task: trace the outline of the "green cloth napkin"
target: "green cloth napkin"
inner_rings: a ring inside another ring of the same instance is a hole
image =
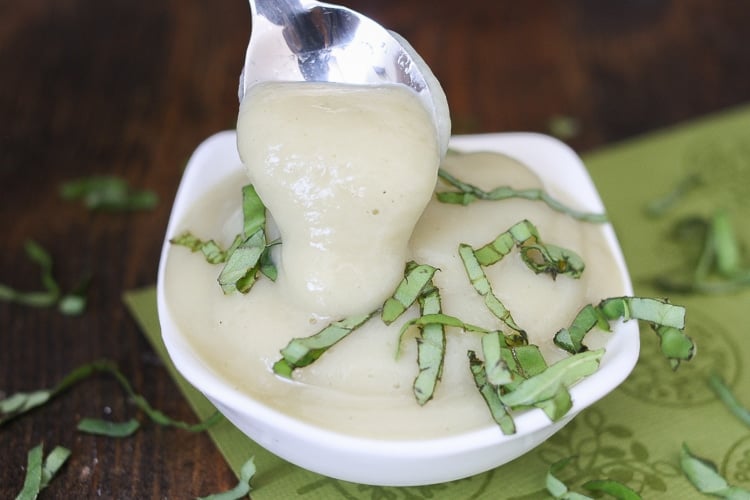
[[[576,457],[558,475],[572,490],[585,493],[580,485],[591,479],[618,479],[642,494],[643,498],[702,498],[683,475],[679,467],[679,451],[684,441],[695,454],[714,461],[723,475],[735,486],[750,487],[750,428],[732,415],[707,386],[707,377],[714,372],[721,374],[745,405],[750,406],[750,378],[742,360],[750,360],[750,322],[743,316],[750,308],[750,288],[718,295],[668,294],[673,302],[687,306],[687,333],[698,343],[697,357],[674,372],[659,353],[657,339],[647,326],[642,328],[642,348],[638,365],[626,382],[606,398],[586,410],[546,443],[515,461],[475,477],[444,484],[419,487],[389,488],[359,485],[326,478],[291,465],[258,446],[225,421],[208,431],[235,472],[252,455],[259,470],[253,481],[254,500],[298,497],[356,499],[487,498],[521,499],[546,498],[545,480],[550,464],[565,457]],[[678,221],[695,216],[708,217],[720,209],[726,210],[745,249],[750,248],[749,204],[750,196],[750,107],[745,107],[597,151],[584,158],[618,234],[638,295],[661,296],[666,294],[652,285],[655,276],[689,276],[691,256],[698,254],[694,243],[677,244],[671,232]],[[175,371],[161,342],[153,288],[126,293],[126,303],[200,418],[210,416],[214,407]],[[665,198],[685,179],[700,173],[702,182],[689,190],[660,217],[647,216],[645,209],[651,201]],[[741,265],[750,268],[747,258]]]

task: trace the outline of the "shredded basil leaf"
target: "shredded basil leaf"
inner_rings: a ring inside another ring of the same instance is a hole
[[[685,307],[670,304],[664,300],[636,297],[617,297],[603,300],[597,306],[587,305],[581,309],[568,328],[563,328],[555,334],[554,341],[557,346],[571,353],[583,352],[586,348],[583,344],[584,336],[595,327],[605,331],[610,331],[609,322],[618,319],[628,320],[635,319],[649,322],[660,339],[661,350],[675,370],[682,361],[689,361],[695,355],[695,345],[690,337],[684,333],[685,319]]]
[[[608,221],[606,214],[589,213],[576,210],[565,205],[552,197],[545,191],[541,189],[524,189],[518,190],[508,186],[502,186],[489,191],[485,191],[476,186],[461,181],[441,168],[438,173],[438,177],[459,191],[443,191],[437,193],[437,199],[443,203],[468,205],[478,200],[498,201],[507,199],[516,198],[542,202],[552,209],[582,221],[596,223],[603,223]]]
[[[517,325],[510,312],[493,292],[492,287],[479,261],[473,248],[468,245],[462,244],[459,247],[459,253],[470,282],[478,294],[483,297],[485,304],[491,313],[501,321],[509,328],[514,331],[519,343],[527,343],[527,333],[521,327]]]
[[[484,363],[477,357],[475,351],[468,351],[469,365],[475,384],[486,404],[494,421],[498,424],[504,434],[508,435],[516,433],[515,423],[509,413],[509,409],[500,398],[496,387],[489,383],[487,379]]]
[[[556,362],[540,373],[522,381],[515,389],[500,396],[502,402],[509,407],[517,407],[530,406],[557,398],[560,390],[568,388],[581,379],[593,373],[598,369],[601,358],[604,353],[604,349],[597,350],[582,352]]]
[[[550,135],[564,141],[567,140],[572,139],[579,135],[581,125],[579,120],[573,116],[565,115],[553,115],[547,120],[547,125]]]
[[[731,413],[746,425],[750,427],[750,410],[739,401],[730,388],[719,374],[714,373],[709,376],[708,382],[709,386],[719,399],[724,403]]]
[[[552,464],[549,469],[546,478],[546,489],[553,498],[561,500],[592,500],[592,498],[569,490],[565,483],[556,477],[560,470],[567,466],[572,459],[572,457],[568,457],[560,460]]]
[[[372,314],[362,314],[331,323],[319,332],[309,337],[292,339],[281,351],[282,359],[276,362],[273,367],[273,371],[279,375],[289,377],[294,369],[306,366],[312,363],[321,356],[331,347],[369,320]]]
[[[169,243],[176,245],[183,246],[194,252],[200,251],[204,256],[207,262],[211,264],[217,264],[225,262],[229,251],[224,249],[217,243],[213,240],[202,240],[191,233],[191,232],[187,231],[171,239]],[[241,242],[238,235],[237,246]]]
[[[503,355],[503,348],[507,349],[508,345],[506,339],[500,332],[490,332],[482,336],[481,345],[484,358],[484,369],[486,376],[487,382],[495,387],[510,384],[513,380],[513,375]]]
[[[123,422],[114,422],[97,419],[85,418],[80,420],[77,426],[78,430],[85,433],[117,438],[122,438],[132,436],[140,427],[139,420],[133,419]]]
[[[570,491],[563,481],[556,476],[560,471],[567,466],[574,457],[567,457],[556,462],[551,465],[548,471],[546,479],[547,490],[555,499],[564,500],[592,500],[592,498],[582,494]],[[618,481],[606,479],[608,480],[590,480],[583,484],[582,487],[594,493],[605,493],[619,500],[640,500],[641,496],[636,492]]]
[[[240,472],[240,476],[238,484],[231,490],[221,493],[213,494],[203,497],[199,497],[199,500],[238,500],[248,495],[251,490],[251,481],[256,473],[256,467],[254,463],[254,457],[252,457],[242,465]]]
[[[266,209],[253,187],[250,183],[242,188],[243,229],[241,234],[237,235],[229,248],[224,249],[213,240],[203,240],[187,231],[169,240],[171,244],[187,247],[193,252],[201,251],[209,264],[225,264],[217,280],[224,293],[229,294],[237,292],[245,294],[249,292],[257,279],[258,271],[273,281],[278,277],[278,271],[270,256],[270,247],[281,243],[277,240],[267,243],[266,238]]]
[[[750,500],[750,490],[739,487],[732,486],[720,475],[716,466],[713,462],[697,456],[693,454],[685,443],[683,443],[680,456],[680,463],[682,471],[699,492],[716,496],[722,498],[734,500]]]
[[[420,335],[417,339],[417,362],[419,370],[413,384],[413,390],[418,404],[423,405],[432,398],[436,387],[441,379],[444,363],[446,344],[445,328],[442,324],[434,323],[423,326]],[[419,297],[420,315],[440,314],[442,310],[438,288],[433,287],[428,294]]]
[[[60,446],[55,447],[45,459],[43,456],[43,445],[41,444],[33,448],[28,452],[27,461],[26,474],[23,486],[21,492],[17,495],[16,500],[31,500],[36,499],[41,490],[48,486],[51,481],[70,456],[70,450]]]
[[[86,298],[88,286],[90,280],[88,275],[84,276],[77,287],[69,293],[62,294],[60,287],[53,275],[53,263],[50,255],[43,247],[33,240],[28,240],[24,247],[27,258],[40,267],[40,279],[45,291],[21,292],[7,285],[0,284],[0,301],[10,302],[33,307],[51,307],[57,305],[58,310],[64,315],[78,315],[84,312],[87,302]]]
[[[74,201],[81,200],[85,207],[91,210],[116,211],[152,210],[158,204],[158,196],[151,190],[138,190],[131,187],[125,179],[114,176],[101,175],[83,178],[66,182],[61,185],[59,191],[61,197],[66,200]]]
[[[432,279],[437,269],[428,265],[420,265],[414,262],[409,262],[406,266],[405,275],[392,296],[386,300],[382,308],[381,319],[386,325],[390,324],[402,315],[411,305],[415,303]]]
[[[619,481],[609,479],[605,480],[591,480],[586,482],[581,486],[586,490],[597,493],[605,493],[619,500],[641,500],[641,496],[636,492]]]
[[[143,411],[151,420],[160,425],[175,427],[192,432],[200,432],[206,429],[221,419],[221,415],[218,411],[202,422],[195,424],[174,420],[152,407],[145,398],[135,392],[125,375],[110,361],[103,360],[86,364],[78,367],[65,376],[57,385],[50,389],[44,389],[26,393],[20,392],[0,400],[0,426],[46,403],[75,384],[97,373],[105,373],[114,377],[125,391],[137,407]]]
[[[682,273],[683,277],[675,277],[680,272],[672,272],[666,276],[659,276],[654,279],[654,285],[664,291],[680,293],[717,294],[733,292],[750,286],[750,267],[747,263],[747,259],[743,254],[729,215],[726,211],[720,210],[708,219],[694,217],[677,222],[675,234],[685,247],[687,238],[700,241],[700,251],[691,271]]]
[[[520,249],[522,260],[534,273],[546,273],[551,275],[553,279],[559,274],[566,274],[573,278],[579,278],[585,267],[581,257],[569,250],[543,243],[535,226],[526,219],[513,225],[491,242],[477,249],[465,244],[460,244],[458,251],[471,284],[484,301],[488,309],[509,328],[514,331],[519,344],[527,343],[527,334],[515,321],[509,311],[495,294],[483,268],[497,263],[510,253],[516,246]]]
[[[659,217],[664,215],[681,201],[691,192],[697,187],[703,184],[703,180],[699,174],[692,174],[683,178],[676,184],[672,190],[664,195],[649,202],[646,207],[646,214],[652,217]]]
[[[260,229],[254,233],[240,244],[228,257],[224,266],[218,278],[218,281],[224,293],[229,294],[234,292],[247,293],[251,288],[255,282],[259,266],[260,259],[266,247],[266,242],[264,230]]]

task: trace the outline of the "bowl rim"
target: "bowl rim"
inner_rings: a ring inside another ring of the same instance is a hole
[[[450,436],[418,439],[383,439],[349,435],[302,421],[265,404],[234,388],[212,369],[180,334],[165,297],[164,284],[166,262],[175,227],[197,196],[209,190],[227,176],[243,168],[237,152],[235,130],[226,130],[210,136],[197,147],[187,164],[175,198],[162,248],[157,279],[157,306],[162,336],[169,355],[178,371],[194,386],[214,403],[231,412],[239,412],[252,420],[251,431],[245,426],[243,432],[273,453],[295,463],[283,450],[274,449],[274,439],[269,433],[277,432],[304,442],[324,443],[327,450],[344,453],[359,449],[370,458],[390,458],[396,456],[404,460],[420,460],[445,458],[511,443],[551,428],[553,424],[539,408],[513,414],[518,431],[512,435],[504,435],[496,424]],[[451,148],[461,152],[493,151],[506,154],[522,162],[542,178],[554,177],[555,191],[574,195],[581,209],[597,212],[604,212],[604,206],[583,162],[572,149],[557,139],[539,133],[513,132],[457,136],[451,139]],[[566,416],[563,424],[620,385],[631,372],[637,360],[640,345],[637,321],[615,321],[598,371],[570,388],[573,406]],[[623,254],[611,223],[604,223],[603,228],[604,236],[613,255],[623,286],[622,295],[633,295],[633,289]],[[330,471],[317,471],[336,478]]]

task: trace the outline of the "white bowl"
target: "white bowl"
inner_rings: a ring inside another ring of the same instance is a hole
[[[163,339],[176,368],[219,409],[240,430],[264,448],[296,465],[330,477],[366,484],[400,486],[432,484],[463,478],[497,467],[533,449],[561,428],[577,414],[610,392],[626,378],[636,364],[639,348],[639,335],[637,321],[617,322],[598,371],[571,388],[573,407],[563,419],[553,424],[539,408],[514,415],[517,433],[505,436],[496,425],[448,437],[422,440],[389,440],[354,437],[319,428],[278,411],[237,390],[214,371],[183,337],[167,306],[164,283],[165,264],[174,228],[195,201],[242,165],[236,150],[236,133],[228,130],[210,137],[197,148],[186,167],[174,204],[162,251],[158,279],[158,309]],[[525,164],[538,175],[579,201],[584,210],[603,212],[602,202],[579,157],[563,143],[544,135],[525,133],[508,133],[453,137],[450,146],[461,151],[496,151],[513,157]],[[619,245],[611,225],[605,225],[605,237],[618,266],[611,271],[623,285],[621,295],[632,295],[632,286]]]

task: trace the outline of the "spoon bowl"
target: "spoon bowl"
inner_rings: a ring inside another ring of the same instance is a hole
[[[298,82],[302,81],[365,85],[402,84],[412,89],[432,116],[445,154],[450,133],[450,122],[446,97],[435,77],[416,51],[401,37],[361,14],[344,7],[312,0],[249,0],[252,17],[252,31],[240,80],[238,95],[241,102],[249,87],[257,83],[271,81]]]

